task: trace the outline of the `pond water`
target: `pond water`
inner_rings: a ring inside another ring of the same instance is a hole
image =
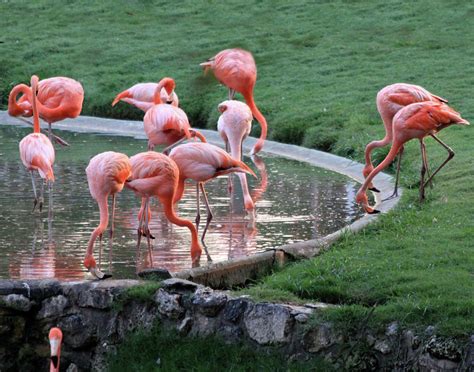
[[[31,129],[13,126],[0,126],[0,245],[3,257],[0,263],[0,278],[36,279],[43,278],[56,278],[64,280],[82,279],[90,276],[85,272],[82,262],[91,232],[99,223],[99,209],[89,193],[85,172],[89,159],[98,153],[112,150],[132,155],[146,150],[146,141],[129,138],[58,131],[59,135],[72,145],[67,148],[56,148],[55,181],[53,195],[53,215],[48,217],[48,195],[45,189],[45,207],[41,215],[37,210],[32,214],[33,198],[31,180],[19,157],[18,143]],[[362,212],[354,202],[357,185],[355,181],[336,173],[313,167],[308,164],[263,154],[253,163],[249,157],[244,160],[258,174],[258,179],[249,178],[250,193],[256,202],[257,216],[254,225],[245,219],[240,184],[234,175],[234,192],[231,200],[227,190],[228,177],[222,177],[205,184],[214,214],[206,239],[210,254],[214,262],[245,256],[280,245],[324,236],[341,228],[361,216]],[[141,202],[131,191],[125,190],[118,194],[113,247],[108,246],[108,233],[104,234],[101,250],[97,240],[94,254],[102,269],[113,274],[114,278],[132,278],[140,270],[152,267],[162,267],[174,272],[191,267],[189,230],[175,226],[167,221],[158,202],[152,202],[151,232],[155,237],[152,252],[148,251],[145,238],[138,252],[136,246],[137,215]],[[196,205],[194,183],[189,183],[177,210],[180,216],[194,221]],[[201,232],[206,218],[205,206],[201,203]],[[204,254],[200,265],[207,264]]]

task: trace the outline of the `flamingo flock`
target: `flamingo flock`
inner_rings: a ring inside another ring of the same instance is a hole
[[[201,64],[205,72],[212,70],[218,81],[228,88],[228,98],[216,106],[221,114],[216,125],[227,151],[208,143],[202,133],[192,128],[185,112],[179,105],[175,81],[168,76],[155,83],[139,83],[117,94],[112,103],[113,107],[121,101],[133,105],[144,112],[144,131],[148,139],[147,151],[129,157],[118,152],[109,151],[96,155],[90,160],[86,173],[91,196],[96,200],[100,213],[100,223],[92,233],[86,251],[84,267],[100,280],[108,276],[97,267],[93,254],[95,241],[101,239],[109,223],[108,198],[112,199],[110,241],[113,241],[116,195],[124,189],[132,190],[142,201],[138,215],[137,244],[139,248],[142,237],[146,237],[149,251],[153,238],[149,226],[151,218],[150,199],[155,197],[163,206],[166,217],[171,223],[188,228],[191,235],[190,253],[193,265],[198,265],[204,247],[208,260],[212,260],[204,240],[213,216],[204,184],[217,177],[237,173],[242,188],[244,207],[251,219],[255,220],[255,199],[249,191],[246,175],[256,176],[253,170],[243,162],[243,143],[250,133],[254,117],[260,125],[261,135],[249,154],[253,156],[262,150],[267,134],[267,122],[255,103],[254,90],[257,77],[256,64],[251,53],[241,49],[225,49]],[[357,193],[356,200],[369,214],[379,212],[368,203],[367,191],[380,192],[373,183],[376,175],[384,169],[398,156],[396,181],[392,198],[397,195],[401,159],[405,143],[412,139],[419,139],[422,160],[419,199],[424,200],[426,186],[431,184],[433,177],[454,157],[454,151],[436,136],[439,131],[451,125],[469,125],[468,121],[448,105],[448,101],[416,85],[397,83],[383,88],[377,95],[376,104],[385,128],[384,139],[368,143],[365,150],[364,182]],[[55,179],[53,168],[55,157],[53,142],[69,145],[52,132],[52,124],[66,118],[75,118],[80,114],[85,93],[79,83],[71,78],[59,77],[40,80],[33,75],[30,87],[25,84],[14,86],[9,97],[9,114],[18,117],[33,117],[33,132],[22,139],[19,146],[21,160],[31,174],[34,197],[33,212],[38,204],[41,213],[44,201],[43,192],[45,182],[51,187]],[[188,178],[196,183],[197,216],[194,222],[180,218],[176,208],[184,192],[184,184]],[[447,159],[430,175],[424,139],[430,136],[448,152]],[[374,149],[391,144],[391,148],[386,158],[374,168],[370,155]],[[200,193],[204,199],[207,216],[206,224],[199,241],[200,207]],[[41,133],[39,117],[48,122],[48,136]],[[42,180],[39,196],[36,189],[35,170]],[[234,100],[236,93],[241,93],[245,102]],[[156,146],[166,146],[162,153],[154,151]],[[258,158],[253,158],[258,170],[262,168]],[[229,180],[228,189],[232,193],[232,184]]]

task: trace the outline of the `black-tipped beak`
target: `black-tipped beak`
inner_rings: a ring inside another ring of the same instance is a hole
[[[174,102],[170,101],[165,102],[168,104],[172,104]]]
[[[56,356],[51,356],[51,358],[50,358],[52,363],[54,367],[54,368],[58,368],[59,359],[58,356],[54,355]]]
[[[375,187],[371,187],[373,188],[369,188],[369,190],[375,192],[380,193],[380,190]]]
[[[375,209],[366,213],[371,214],[376,214],[380,213],[380,211]]]

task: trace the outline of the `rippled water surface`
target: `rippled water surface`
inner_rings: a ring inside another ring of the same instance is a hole
[[[146,142],[125,137],[72,133],[61,131],[56,132],[72,145],[67,148],[56,148],[55,181],[53,193],[53,217],[48,219],[48,195],[45,190],[45,208],[41,214],[37,211],[32,214],[33,198],[31,180],[19,157],[18,142],[31,130],[18,127],[0,126],[0,245],[2,252],[0,278],[43,278],[80,279],[87,277],[82,262],[91,232],[99,223],[99,209],[89,193],[85,172],[89,159],[100,152],[112,150],[132,155],[146,150]],[[206,240],[214,262],[250,255],[270,247],[324,236],[350,223],[362,214],[354,202],[356,183],[349,178],[302,163],[263,154],[254,164],[250,158],[244,159],[258,175],[258,179],[250,179],[250,188],[257,207],[257,218],[254,227],[245,217],[238,178],[234,176],[234,191],[232,199],[227,192],[227,176],[210,181],[206,185],[214,215]],[[127,189],[118,195],[115,225],[115,235],[112,250],[108,243],[108,233],[104,234],[101,250],[97,240],[94,254],[102,269],[111,272],[117,278],[135,277],[137,271],[151,267],[164,267],[173,272],[192,267],[189,252],[190,242],[189,230],[168,223],[158,202],[152,202],[152,220],[150,226],[154,238],[152,252],[148,251],[145,238],[138,252],[136,248],[137,215],[141,202]],[[194,221],[196,205],[194,184],[189,183],[178,209],[180,216]],[[205,210],[201,202],[201,227],[206,219]],[[204,254],[200,264],[207,263]]]

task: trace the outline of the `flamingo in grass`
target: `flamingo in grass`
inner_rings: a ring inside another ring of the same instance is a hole
[[[424,200],[426,186],[454,155],[454,151],[436,136],[439,131],[453,124],[469,125],[468,121],[462,118],[460,114],[445,104],[431,101],[414,103],[403,108],[394,116],[392,128],[393,132],[391,149],[386,158],[368,175],[356,196],[356,201],[363,206],[367,213],[378,213],[368,203],[366,192],[373,178],[390,164],[401,150],[406,142],[415,138],[419,139],[422,157],[421,177],[420,186],[420,201]],[[429,135],[448,151],[448,157],[425,182],[426,164],[426,151],[423,139]]]
[[[186,179],[191,179],[196,181],[197,203],[197,208],[196,225],[198,226],[200,221],[199,204],[199,189],[203,193],[207,214],[207,221],[201,239],[203,246],[207,249],[204,240],[209,225],[213,217],[212,212],[209,206],[207,195],[204,188],[204,183],[219,176],[235,172],[244,172],[256,177],[255,173],[243,162],[232,157],[222,149],[216,146],[206,143],[201,143],[198,142],[185,144],[175,147],[170,153],[169,157],[175,161],[179,169],[179,179],[178,188],[174,198],[175,203],[181,199],[184,192],[184,184]],[[208,261],[210,257],[208,253]]]
[[[228,87],[229,91],[229,100],[233,99],[236,91],[241,93],[261,127],[261,134],[258,141],[251,151],[251,154],[256,154],[262,149],[267,135],[267,123],[265,118],[259,110],[254,101],[253,92],[257,76],[257,71],[254,59],[250,52],[240,49],[227,49],[220,52],[206,62],[200,64],[205,70],[212,69],[217,79],[224,85]]]
[[[175,84],[173,79],[169,78],[164,78],[159,82],[154,94],[154,105],[146,111],[144,119],[144,129],[148,139],[148,150],[153,150],[156,145],[164,145],[168,146],[164,151],[166,154],[170,148],[191,137],[198,137],[201,141],[206,142],[205,137],[198,131],[191,129],[187,116],[183,110],[175,106],[163,103],[161,99],[161,92],[164,87],[168,93],[174,89]]]
[[[39,202],[40,213],[43,205],[43,198],[44,180],[50,186],[54,181],[54,177],[53,166],[55,158],[55,150],[49,138],[40,132],[39,117],[36,95],[39,78],[34,74],[31,79],[31,84],[32,98],[31,96],[33,119],[33,133],[26,136],[20,141],[19,145],[20,157],[24,165],[31,174],[34,196],[34,201],[33,212]],[[36,190],[34,172],[36,169],[42,180],[40,197],[38,198]],[[50,194],[51,199],[51,188],[49,188]]]
[[[64,145],[69,145],[59,137],[53,136],[51,124],[67,118],[76,118],[81,113],[84,96],[84,92],[80,83],[73,79],[66,77],[54,77],[46,79],[40,81],[38,85],[37,104],[40,117],[48,123],[48,131],[50,140],[54,138],[57,143]],[[8,111],[11,116],[22,116],[27,117],[32,115],[32,106],[31,91],[25,84],[19,84],[12,89],[9,98]],[[23,94],[17,101],[17,96],[21,93]]]
[[[49,333],[50,353],[50,372],[59,372],[60,370],[59,365],[60,367],[60,360],[61,346],[63,335],[61,329],[56,327],[51,328]]]
[[[99,225],[92,233],[88,245],[84,262],[85,267],[98,279],[105,279],[105,274],[98,269],[93,254],[94,244],[98,236],[101,240],[103,233],[107,227],[109,215],[108,210],[108,196],[112,195],[112,219],[110,233],[110,241],[113,241],[116,193],[122,190],[126,180],[131,176],[131,163],[129,159],[126,155],[120,153],[109,151],[94,156],[90,161],[86,171],[90,192],[93,198],[97,201],[100,212],[100,221]]]
[[[371,153],[373,149],[386,146],[392,142],[392,121],[396,113],[402,108],[410,104],[418,102],[430,101],[443,103],[447,103],[447,100],[431,93],[425,89],[416,85],[401,83],[397,83],[385,87],[378,92],[376,100],[378,110],[383,121],[386,133],[382,140],[374,141],[370,142],[366,147],[365,152],[365,160],[366,164],[363,170],[364,177],[368,176],[374,168],[371,161]],[[395,187],[392,197],[398,195],[398,185],[401,159],[403,152],[403,147],[399,150]],[[368,188],[372,191],[379,192],[371,183]],[[428,172],[428,165],[426,161],[425,166]]]
[[[222,113],[218,120],[218,131],[225,144],[226,149],[231,155],[235,159],[242,161],[242,148],[244,139],[248,136],[251,130],[252,117],[252,113],[249,107],[244,103],[234,100],[227,100],[218,105],[218,110]],[[239,177],[243,193],[245,210],[253,219],[255,216],[254,203],[249,192],[246,175],[240,172],[236,175]]]
[[[151,151],[140,153],[130,158],[132,169],[132,174],[130,178],[126,183],[126,187],[132,190],[142,198],[142,207],[139,214],[139,221],[137,245],[138,250],[142,234],[145,233],[148,243],[149,250],[151,250],[149,223],[151,216],[149,209],[149,199],[152,197],[157,197],[163,205],[165,215],[170,222],[179,226],[187,227],[191,233],[191,257],[194,265],[198,264],[202,251],[202,249],[199,243],[197,230],[191,221],[180,218],[176,213],[174,209],[174,201],[178,187],[178,182],[180,178],[179,170],[177,164],[170,158],[162,154]]]
[[[154,99],[155,93],[158,87],[158,83],[139,83],[125,90],[117,95],[111,105],[115,106],[119,101],[123,101],[133,105],[145,112],[155,104]],[[168,84],[160,89],[160,97],[162,102],[178,107],[179,103],[179,99],[177,95],[174,91],[174,80],[172,84]]]

